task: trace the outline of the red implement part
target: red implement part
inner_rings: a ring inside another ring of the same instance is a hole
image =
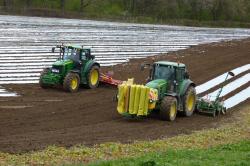
[[[119,80],[116,80],[111,77],[111,76],[101,73],[100,78],[100,82],[112,85],[118,86],[118,85],[122,84],[123,81]]]

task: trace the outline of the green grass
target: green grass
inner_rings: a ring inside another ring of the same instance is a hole
[[[110,161],[106,161],[89,164],[89,166],[166,166],[173,166],[177,165],[186,166],[213,166],[217,165],[220,166],[225,165],[230,166],[228,165],[234,166],[238,165],[241,166],[245,166],[249,165],[250,161],[250,141],[245,140],[235,144],[229,144],[216,147],[207,149],[197,149],[191,150],[187,149],[177,150],[171,149],[164,152],[156,152],[145,155],[140,157],[123,159]]]

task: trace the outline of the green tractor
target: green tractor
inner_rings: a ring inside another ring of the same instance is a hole
[[[41,72],[39,83],[42,88],[45,88],[58,85],[62,85],[65,91],[72,92],[77,92],[80,85],[84,85],[88,88],[94,88],[98,87],[100,78],[100,64],[94,61],[95,57],[91,53],[91,49],[84,49],[83,47],[77,46],[66,45],[63,45],[52,48],[52,52],[55,52],[55,48],[59,48],[60,52],[60,56],[58,60],[53,64],[51,68],[46,68]]]
[[[117,109],[119,113],[126,117],[138,117],[145,116],[149,115],[152,111],[159,111],[160,118],[163,120],[173,121],[176,117],[178,111],[186,116],[191,116],[195,110],[196,102],[196,95],[195,86],[194,82],[190,80],[185,65],[181,63],[170,62],[166,61],[160,61],[153,64],[154,65],[147,64],[142,65],[142,71],[146,67],[150,67],[150,73],[147,85],[135,85],[130,83],[126,83],[119,85],[118,90],[118,104]]]

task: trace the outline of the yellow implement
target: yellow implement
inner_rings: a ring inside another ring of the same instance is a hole
[[[155,105],[157,98],[158,100],[158,91],[150,88],[143,85],[137,85],[133,84],[133,81],[128,81],[118,86],[118,102],[117,111],[121,114],[127,114],[139,116],[144,116],[148,115],[148,110],[150,109],[154,109],[156,104]]]

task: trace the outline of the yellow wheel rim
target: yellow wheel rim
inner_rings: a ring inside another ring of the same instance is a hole
[[[97,70],[93,70],[91,73],[91,78],[90,79],[91,85],[96,85],[98,81],[99,78],[99,74]]]
[[[78,84],[78,79],[77,78],[73,78],[71,81],[71,89],[75,90],[77,88]]]
[[[189,94],[187,100],[187,107],[188,111],[192,111],[194,107],[195,103],[195,95],[193,94]]]
[[[176,110],[176,103],[175,102],[171,105],[170,110],[170,117],[174,117],[177,111]]]

